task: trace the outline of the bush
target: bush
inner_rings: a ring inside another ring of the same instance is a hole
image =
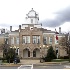
[[[40,63],[41,61],[45,62],[49,62],[53,59],[47,57],[43,57],[40,59]]]
[[[3,62],[7,59],[3,57],[2,60]]]
[[[50,46],[50,47],[47,52],[48,52],[46,57],[42,59],[46,62],[48,62],[52,61],[52,60],[57,58],[55,52],[56,51],[54,51],[52,46]]]
[[[55,51],[54,51],[52,46],[50,46],[49,50],[48,48],[47,58],[55,59],[56,57]]]
[[[0,60],[4,60],[3,61],[7,59],[5,58],[0,57]]]
[[[9,62],[12,63],[13,63],[14,60],[12,59],[8,60],[10,59],[7,59],[8,64]]]
[[[59,59],[64,59],[64,57],[60,56]]]
[[[64,56],[64,59],[69,59],[69,56]]]
[[[15,62],[15,59],[17,63],[20,63],[20,58],[19,57],[15,57],[13,60],[13,58],[9,60],[8,58],[7,60],[8,64],[10,62],[11,63]]]
[[[2,63],[7,63],[7,60],[3,60],[5,61],[2,61]]]
[[[62,57],[62,56],[58,59],[69,59],[69,56],[66,56]]]
[[[4,58],[0,57],[0,61],[1,60]]]
[[[47,57],[45,57],[44,60],[45,62],[49,62],[53,60],[52,59]]]

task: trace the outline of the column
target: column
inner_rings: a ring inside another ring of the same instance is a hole
[[[41,57],[41,45],[40,47],[40,59]]]
[[[30,52],[30,57],[33,57],[33,53],[32,48]]]
[[[30,52],[30,57],[33,57],[33,52]]]

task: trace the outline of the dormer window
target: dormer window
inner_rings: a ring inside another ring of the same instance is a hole
[[[33,23],[33,19],[31,19],[31,23]]]

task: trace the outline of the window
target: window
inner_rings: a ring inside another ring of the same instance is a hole
[[[52,37],[49,37],[49,44],[52,44]]]
[[[19,44],[19,37],[16,37],[16,44]]]
[[[12,37],[11,40],[11,44],[14,44],[14,37]]]
[[[33,44],[37,44],[35,43],[39,44],[40,42],[40,36],[33,36]]]
[[[40,36],[37,36],[37,42],[39,45],[40,41]]]
[[[8,44],[8,40],[9,39],[5,38],[5,44]]]
[[[30,36],[26,36],[26,43],[30,43]]]
[[[30,43],[30,36],[23,36],[23,43]]]
[[[31,19],[31,23],[33,23],[33,19]]]
[[[33,36],[33,43],[36,44],[36,36]]]
[[[43,39],[43,43],[46,44],[47,44],[47,37],[44,37]]]
[[[26,36],[23,36],[23,43],[26,43]]]

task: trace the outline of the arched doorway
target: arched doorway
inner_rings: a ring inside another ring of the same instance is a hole
[[[40,50],[37,48],[33,50],[33,57],[40,57]]]
[[[27,48],[23,50],[23,57],[25,58],[30,57],[30,53],[29,48],[28,50]]]

